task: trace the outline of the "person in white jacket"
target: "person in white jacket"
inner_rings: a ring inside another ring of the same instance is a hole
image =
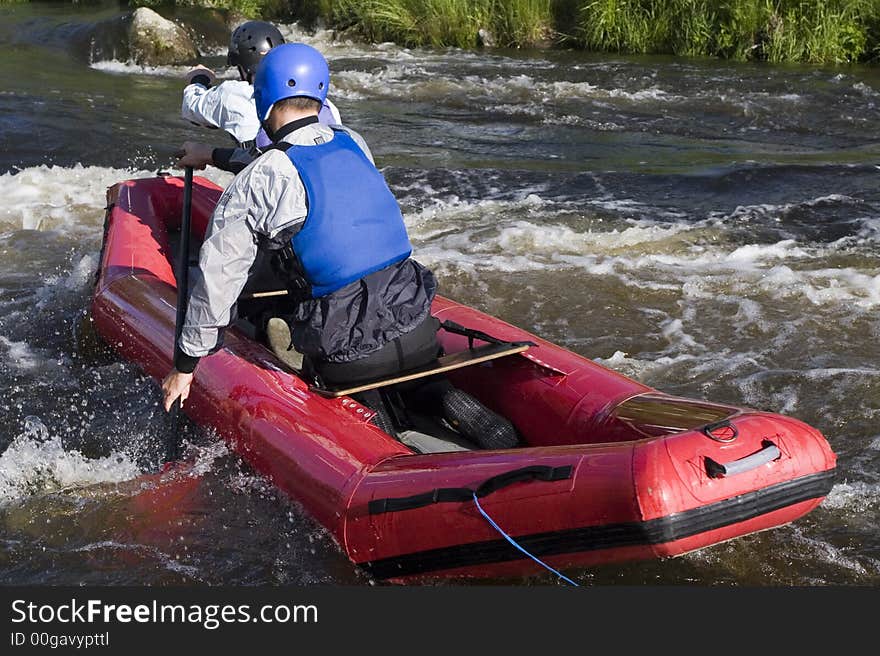
[[[235,143],[234,147],[220,148],[202,142],[186,141],[178,153],[180,167],[190,166],[201,171],[208,164],[235,173],[241,170],[260,153],[260,149],[271,143],[260,125],[254,102],[252,82],[255,70],[263,56],[274,47],[286,41],[277,26],[264,21],[247,21],[232,31],[226,63],[237,68],[240,79],[224,81],[216,85],[216,76],[212,70],[200,64],[187,73],[181,108],[181,116],[195,125],[226,131]],[[332,125],[342,123],[338,108],[327,98],[318,117],[323,124]]]

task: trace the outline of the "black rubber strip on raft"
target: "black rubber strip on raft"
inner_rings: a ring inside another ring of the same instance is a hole
[[[826,496],[833,486],[835,469],[825,471],[734,497],[703,507],[643,522],[631,522],[569,529],[514,537],[518,544],[536,557],[627,547],[668,543],[744,521],[805,501]],[[502,537],[496,540],[458,545],[408,554],[359,564],[364,570],[377,579],[410,576],[444,570],[506,562],[525,558],[523,554]]]
[[[529,466],[503,473],[487,479],[474,490],[467,488],[439,488],[409,497],[376,499],[369,502],[368,507],[370,514],[380,514],[388,512],[396,512],[413,509],[437,503],[470,501],[475,494],[479,499],[513,483],[530,479],[549,482],[571,479],[573,469],[571,465],[557,467],[541,466]]]

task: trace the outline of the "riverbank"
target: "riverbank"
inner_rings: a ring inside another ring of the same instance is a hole
[[[296,0],[134,0],[133,4],[154,7],[164,4],[197,5],[235,11],[245,16],[299,22],[307,26],[323,25],[372,42],[393,42],[407,47],[419,46],[475,48],[489,46],[516,48],[565,47],[597,52],[714,57],[723,59],[822,64],[871,63],[880,60],[880,0],[633,0]]]

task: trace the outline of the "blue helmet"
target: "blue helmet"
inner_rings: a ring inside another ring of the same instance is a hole
[[[323,55],[313,47],[302,43],[285,43],[270,50],[262,59],[257,67],[254,80],[254,97],[259,119],[265,121],[273,105],[281,99],[296,97],[308,97],[323,103],[326,98],[330,81],[329,65]]]

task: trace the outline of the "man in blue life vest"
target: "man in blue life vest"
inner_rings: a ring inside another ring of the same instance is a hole
[[[253,78],[259,62],[273,48],[286,42],[278,27],[267,21],[251,20],[238,25],[231,34],[227,55],[227,64],[237,69],[240,79],[224,81],[217,85],[213,71],[202,65],[193,68],[187,75],[187,84],[183,92],[181,111],[182,117],[197,125],[226,131],[235,143],[235,147],[216,147],[211,144],[194,141],[186,141],[177,153],[176,166],[201,170],[210,165],[232,173],[238,173],[259,155],[271,142],[262,127],[254,101]],[[252,298],[240,308],[255,324],[257,337],[263,338],[266,327],[260,317],[271,301],[258,299],[254,296],[275,288],[269,258],[266,253],[260,253],[251,271],[243,296]],[[318,118],[324,124],[341,124],[340,112],[329,99],[325,97]]]
[[[177,155],[179,167],[191,166],[199,171],[209,164],[236,174],[258,155],[261,148],[272,144],[262,129],[255,107],[253,95],[253,76],[262,57],[275,46],[283,44],[285,40],[278,27],[266,21],[252,20],[241,24],[232,32],[227,55],[227,65],[236,67],[240,80],[226,80],[217,85],[214,72],[201,64],[187,72],[181,107],[181,117],[199,126],[223,130],[229,134],[235,143],[234,147],[216,148],[209,144],[192,141],[185,142]],[[340,112],[329,99],[324,99],[318,120],[326,124],[341,124]]]
[[[287,43],[272,49],[258,65],[254,84],[256,105],[262,124],[274,144],[236,176],[216,204],[205,236],[172,371],[163,380],[164,407],[169,410],[176,399],[186,401],[198,360],[217,350],[259,250],[275,251],[279,278],[290,292],[275,311],[284,318],[287,341],[304,357],[303,370],[325,384],[354,384],[379,378],[433,362],[441,352],[436,335],[439,323],[430,312],[437,285],[433,273],[414,259],[400,208],[362,137],[347,127],[320,124],[318,116],[330,84],[329,66],[320,52],[303,43]],[[519,439],[512,425],[445,380],[426,383],[423,397],[441,411],[465,407],[468,415],[461,433],[488,448],[513,447]],[[273,344],[282,360],[284,345]]]

